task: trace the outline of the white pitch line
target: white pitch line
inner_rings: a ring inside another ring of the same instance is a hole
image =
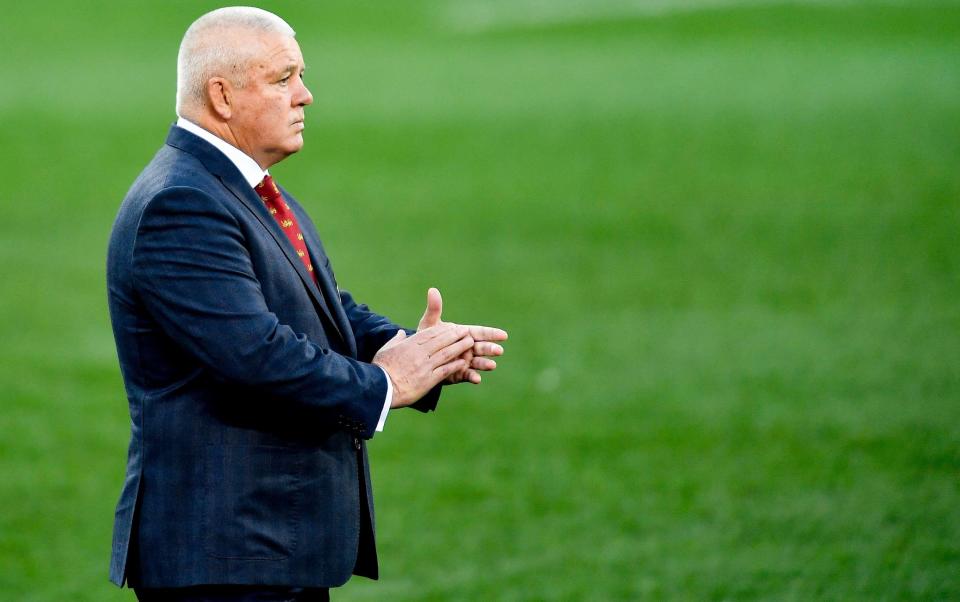
[[[446,27],[467,33],[479,33],[517,27],[567,24],[602,21],[620,18],[657,17],[665,15],[748,7],[784,6],[788,5],[838,7],[861,5],[876,6],[957,5],[960,1],[922,2],[907,0],[579,0],[452,0],[443,5],[441,20]]]

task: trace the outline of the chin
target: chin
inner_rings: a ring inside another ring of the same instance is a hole
[[[278,154],[282,155],[280,160],[284,159],[296,153],[302,149],[303,145],[302,141],[294,145],[293,143],[286,145],[278,150]]]

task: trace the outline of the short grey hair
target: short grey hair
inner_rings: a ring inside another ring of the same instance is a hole
[[[236,43],[236,37],[228,35],[229,32],[276,33],[293,37],[296,33],[281,17],[262,9],[253,7],[224,7],[205,14],[192,23],[185,33],[179,48],[177,66],[177,80],[176,111],[179,116],[183,116],[183,111],[189,108],[204,106],[206,81],[215,76],[225,77],[237,87],[244,87],[246,71],[255,49]]]

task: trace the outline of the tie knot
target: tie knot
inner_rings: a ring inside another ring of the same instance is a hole
[[[275,201],[281,199],[281,194],[273,178],[268,174],[263,177],[265,178],[255,187],[255,190],[264,201]]]

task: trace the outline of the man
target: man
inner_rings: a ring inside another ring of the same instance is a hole
[[[273,182],[267,168],[302,148],[305,108],[313,100],[303,81],[304,63],[292,29],[276,15],[254,8],[225,8],[203,15],[185,33],[178,56],[177,124],[123,201],[109,243],[107,274],[110,313],[132,419],[127,476],[117,508],[110,575],[113,583],[132,585],[141,600],[320,600],[355,573],[377,579],[373,510],[365,441],[382,429],[389,409],[412,406],[424,411],[435,408],[442,383],[480,382],[479,371],[492,370],[506,333],[499,329],[442,322],[440,292],[428,290],[428,305],[417,331],[405,331],[340,290],[313,223],[293,197]]]

